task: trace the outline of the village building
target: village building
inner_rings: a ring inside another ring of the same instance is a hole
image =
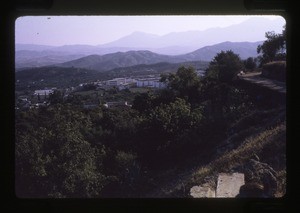
[[[161,83],[159,78],[147,78],[145,79],[138,79],[137,82],[137,87],[146,87],[161,88],[165,88],[166,86],[166,84],[162,82]]]
[[[39,97],[41,99],[39,100],[44,100],[49,97],[49,95],[53,93],[55,91],[52,89],[46,89],[42,90],[35,90],[34,95]]]
[[[121,101],[117,102],[105,102],[107,103],[102,105],[107,108],[120,107],[131,107],[131,105],[129,105],[127,101]]]

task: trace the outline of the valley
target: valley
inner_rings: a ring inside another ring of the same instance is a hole
[[[43,17],[21,17],[17,22],[18,28],[15,47],[14,94],[14,147],[15,195],[21,198],[194,198],[220,197],[225,198],[280,198],[285,195],[287,178],[286,161],[287,126],[286,103],[286,52],[286,27],[278,17],[190,17],[185,17],[195,22],[180,22],[180,17],[172,17],[175,21],[156,16],[135,18],[128,16],[59,17],[55,16]],[[137,24],[142,20],[148,23],[156,19],[153,25]],[[27,30],[33,23],[37,24],[35,30]],[[143,26],[152,26],[153,32]],[[165,32],[157,26],[168,28]],[[47,34],[48,29],[56,29]]]

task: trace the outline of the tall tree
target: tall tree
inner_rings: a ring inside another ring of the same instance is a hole
[[[196,70],[192,67],[185,67],[183,66],[179,68],[175,74],[170,74],[167,76],[163,76],[161,80],[167,83],[169,89],[174,91],[181,98],[185,98],[183,99],[187,100],[193,104],[193,103],[197,98],[200,91],[201,83],[200,79],[197,75]]]
[[[253,71],[256,67],[256,60],[252,57],[248,57],[250,58],[247,58],[244,62],[245,69],[248,71]]]
[[[284,28],[281,34],[277,34],[273,31],[267,32],[266,31],[265,36],[267,39],[263,44],[258,46],[257,48],[257,52],[263,54],[259,57],[260,59],[260,65],[276,60],[285,60],[286,50],[286,28],[284,25]]]
[[[243,64],[239,56],[232,51],[230,50],[226,52],[222,51],[216,55],[212,61],[210,63],[206,73],[206,76],[212,78],[217,79],[222,82],[226,82],[226,83],[230,82],[236,78],[238,72],[243,68]]]

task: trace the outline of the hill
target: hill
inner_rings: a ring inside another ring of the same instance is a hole
[[[16,72],[15,78],[16,80],[16,86],[15,84],[16,91],[30,88],[35,89],[47,87],[59,87],[74,86],[86,81],[89,81],[96,78],[96,74],[100,74],[97,71],[77,68],[73,68],[51,67],[43,67],[39,68],[34,68],[26,69],[21,72]]]
[[[242,58],[240,59],[246,59],[249,57],[256,57],[257,55],[257,46],[263,43],[264,42],[258,41],[260,42],[230,42],[226,41],[228,42],[223,42],[215,45],[207,46],[204,47],[190,53],[181,56],[187,60],[196,60],[207,61],[211,61],[216,54],[222,51],[231,50],[237,54]]]
[[[186,61],[184,58],[170,56],[157,54],[149,51],[130,51],[126,52],[120,52],[108,54],[102,56],[98,55],[92,55],[60,64],[56,65],[63,67],[76,67],[83,68],[92,69],[100,71],[105,71],[120,67],[127,67],[136,65],[141,64],[152,64],[162,62],[176,63]]]
[[[132,77],[137,76],[159,74],[173,72],[175,72],[179,67],[183,66],[187,67],[190,66],[194,67],[197,70],[205,70],[208,66],[209,62],[197,61],[191,61],[187,62],[173,63],[162,62],[154,64],[142,64],[128,67],[124,67],[116,68],[102,73],[106,73],[113,77],[126,77],[130,76]]]
[[[211,61],[215,55],[221,51],[232,50],[239,55],[243,59],[250,57],[257,57],[257,46],[263,43],[261,42],[227,42],[229,41],[201,48],[187,54],[172,56],[174,55],[164,55],[145,50],[135,51],[119,52],[102,55],[93,54],[86,56],[86,52],[79,54],[68,54],[68,52],[63,52],[46,50],[41,52],[34,51],[22,50],[16,52],[16,65],[17,71],[25,67],[38,67],[52,65],[63,67],[74,67],[98,70],[99,71],[105,71],[120,67],[127,67],[142,64],[151,64],[163,62],[171,63],[175,63],[191,61]]]
[[[51,65],[59,63],[67,62],[68,61],[77,59],[86,56],[83,54],[68,54],[64,52],[55,51],[47,50],[42,51],[26,50],[20,50],[15,52],[15,63],[16,71],[18,71],[22,68],[39,67]]]
[[[152,64],[141,64],[133,66],[125,67],[115,68],[111,70],[100,72],[83,68],[65,67],[57,67],[51,66],[36,68],[28,68],[24,69],[20,72],[16,72],[15,78],[19,82],[16,85],[16,90],[21,90],[27,88],[28,84],[32,88],[55,87],[61,87],[76,86],[81,83],[99,80],[106,80],[118,77],[133,77],[147,75],[160,74],[166,72],[174,72],[181,66],[192,66],[197,69],[204,70],[208,67],[208,62],[192,61],[191,62],[175,63],[171,63],[163,62]],[[89,60],[94,60],[91,56]]]
[[[136,65],[141,64],[152,64],[162,62],[173,63],[177,63],[191,61],[211,61],[215,55],[221,51],[232,50],[236,53],[239,54],[242,59],[245,59],[249,57],[257,57],[257,46],[263,42],[223,42],[218,44],[201,48],[193,52],[187,54],[174,56],[164,55],[159,54],[148,51],[136,51],[120,52],[108,54],[102,56],[98,55],[91,55],[78,59],[59,64],[56,66],[67,67],[76,67],[81,68],[92,69],[100,71],[105,71],[121,67],[127,67]]]

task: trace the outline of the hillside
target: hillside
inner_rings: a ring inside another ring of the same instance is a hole
[[[16,79],[18,82],[16,85],[16,90],[23,89],[28,85],[30,85],[35,88],[52,87],[57,87],[76,86],[81,83],[99,80],[106,80],[118,77],[131,77],[147,75],[154,74],[160,74],[166,72],[174,72],[181,66],[192,66],[197,69],[204,70],[208,67],[208,62],[192,61],[191,62],[175,63],[171,63],[163,62],[152,64],[141,64],[133,66],[117,68],[111,70],[100,72],[93,70],[83,68],[61,67],[56,67],[52,66],[36,68],[28,68],[16,73]],[[88,59],[93,62],[93,55]],[[95,56],[96,60],[99,56]]]
[[[154,64],[141,64],[133,66],[116,68],[105,72],[103,72],[115,77],[125,77],[132,76],[130,77],[142,75],[157,74],[173,72],[175,72],[179,67],[184,66],[186,67],[191,66],[193,67],[197,70],[205,70],[208,66],[209,62],[201,61],[187,61],[189,62],[172,63],[162,62]]]
[[[190,53],[181,56],[187,60],[194,60],[211,61],[216,54],[222,51],[231,50],[237,54],[242,58],[240,59],[246,59],[249,57],[256,57],[257,55],[257,46],[263,43],[263,42],[259,41],[261,42],[223,42],[215,45],[207,46],[204,47]]]
[[[50,67],[42,67],[40,68],[34,68],[26,69],[20,72],[16,72],[15,78],[17,82],[15,86],[16,90],[21,90],[29,87],[34,88],[55,87],[75,86],[82,82],[89,81],[96,78],[96,74],[100,75],[97,71],[84,69],[74,68]]]
[[[17,195],[25,197],[121,198],[152,197],[150,198],[175,197],[190,198],[190,189],[194,186],[208,185],[214,189],[216,183],[216,179],[220,173],[244,173],[246,186],[254,183],[263,189],[266,197],[280,197],[285,194],[286,182],[286,108],[284,99],[275,98],[279,94],[256,87],[248,88],[244,81],[237,79],[227,84],[211,78],[198,78],[196,70],[184,67],[164,77],[169,81],[167,88],[159,90],[144,90],[140,92],[133,90],[117,90],[97,91],[94,87],[80,93],[72,92],[65,99],[60,91],[49,97],[49,105],[38,108],[16,110]],[[58,80],[67,85],[67,76],[95,77],[109,72],[90,71],[77,68],[66,68],[48,67],[48,71],[44,69],[39,71],[39,75],[51,73],[59,75],[60,71],[65,74],[53,80],[56,84]],[[102,103],[110,101],[126,101],[131,100],[130,106],[102,107]],[[30,71],[24,71],[16,74],[29,75],[24,77],[30,77]],[[30,87],[44,81],[35,78],[35,84],[31,82]],[[94,103],[95,108],[87,109],[85,105]],[[168,65],[163,63],[153,65],[163,67]],[[74,169],[70,170],[68,165],[74,165]],[[26,93],[30,92],[25,84]],[[38,185],[39,181],[46,184]],[[67,184],[69,180],[74,184]],[[83,183],[87,187],[80,187]],[[49,185],[56,186],[49,189]]]
[[[120,67],[127,67],[136,65],[141,64],[152,64],[162,62],[176,63],[181,62],[186,60],[178,57],[172,57],[170,56],[157,54],[149,51],[129,51],[127,52],[120,52],[108,54],[102,56],[98,55],[92,55],[88,56],[75,60],[63,63],[57,65],[63,67],[76,67],[83,68],[92,69],[100,71],[105,71]]]
[[[39,67],[46,66],[69,61],[77,59],[86,56],[83,54],[68,54],[64,52],[46,50],[44,51],[24,50],[18,50],[20,51],[16,51],[15,58],[15,63],[16,71],[18,71],[22,68]]]
[[[101,71],[105,71],[121,67],[127,67],[142,64],[152,64],[161,62],[174,63],[184,62],[191,61],[211,61],[216,54],[221,51],[232,50],[237,54],[239,54],[242,59],[245,59],[249,57],[257,57],[257,46],[263,42],[224,42],[216,45],[207,46],[190,53],[182,55],[173,56],[157,54],[150,51],[136,51],[120,52],[103,55],[91,55],[78,59],[59,64],[56,66],[67,67],[74,67],[90,69]]]
[[[275,190],[275,196],[280,197],[285,194],[286,182],[286,110],[284,106],[279,107],[266,110],[258,110],[242,118],[233,125],[234,133],[229,133],[228,138],[221,143],[217,148],[207,153],[192,157],[174,168],[167,171],[161,171],[160,175],[156,176],[153,181],[161,184],[153,185],[153,190],[146,195],[146,197],[189,197],[190,189],[195,185],[199,186],[205,184],[212,188],[216,187],[218,174],[225,173],[241,172],[246,174],[246,181],[250,181],[251,177],[260,180],[265,177],[255,173],[259,166],[266,166],[270,167],[272,172],[275,172],[275,178],[278,186]],[[251,168],[251,162],[257,162],[257,167]],[[257,177],[253,177],[249,174],[249,170]]]
[[[73,67],[91,69],[101,71],[105,71],[120,67],[127,67],[142,64],[151,64],[163,62],[172,63],[176,63],[190,61],[211,61],[215,55],[221,51],[232,50],[243,59],[250,57],[257,57],[257,46],[263,42],[227,42],[229,41],[209,46],[206,46],[189,53],[180,55],[166,55],[160,54],[147,50],[127,50],[131,48],[119,48],[122,52],[117,52],[106,54],[107,52],[119,50],[116,48],[109,48],[105,50],[101,50],[98,48],[92,46],[82,45],[64,46],[49,50],[40,51],[26,50],[22,50],[16,51],[16,67],[18,72],[21,68],[38,67],[52,65],[63,67]],[[163,51],[173,50],[173,53],[177,51],[180,46],[174,46],[163,48],[165,47],[158,48]],[[29,49],[34,49],[34,47],[29,47]]]

